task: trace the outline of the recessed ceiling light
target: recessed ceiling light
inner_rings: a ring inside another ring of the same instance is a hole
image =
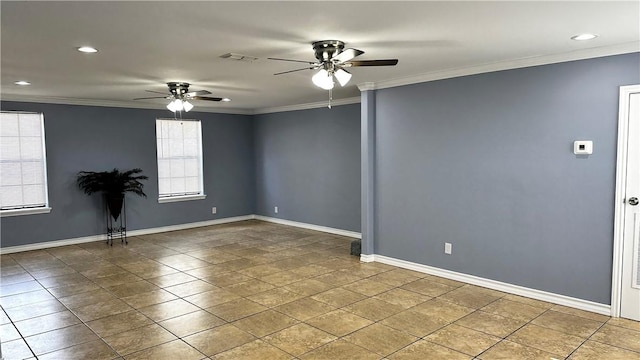
[[[231,101],[231,99],[229,98],[224,98],[220,101],[227,102]]]
[[[589,40],[593,39],[597,37],[597,35],[593,34],[586,33],[577,35],[571,37],[571,39],[579,41]]]
[[[31,85],[31,83],[27,81],[21,80],[19,81],[15,81],[14,84],[17,85],[25,86],[27,85]]]
[[[99,51],[95,48],[87,46],[81,46],[83,47],[79,47],[77,50],[84,53],[95,53]]]

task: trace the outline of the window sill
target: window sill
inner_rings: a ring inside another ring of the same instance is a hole
[[[48,207],[42,207],[40,208],[32,208],[22,209],[8,210],[4,210],[0,211],[0,217],[22,216],[23,215],[46,214],[51,212],[52,208]]]
[[[164,203],[179,202],[184,201],[201,200],[206,198],[206,195],[202,194],[198,195],[177,196],[169,197],[163,197],[158,199],[158,203]]]

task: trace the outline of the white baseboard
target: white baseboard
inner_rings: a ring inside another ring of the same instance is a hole
[[[611,316],[611,306],[581,299],[520,286],[475,276],[425,265],[380,255],[361,255],[361,261],[368,262],[374,261],[441,277],[466,283],[496,290],[561,305],[601,314]]]
[[[317,225],[305,223],[282,219],[263,216],[261,215],[255,215],[254,218],[258,220],[280,224],[285,225],[302,228],[323,232],[344,236],[359,239],[361,239],[361,233],[339,229]]]
[[[137,236],[165,232],[188,229],[234,222],[249,220],[254,219],[254,215],[241,216],[225,218],[182,224],[174,225],[152,228],[133,230],[127,232],[127,236]],[[7,254],[11,253],[36,250],[78,244],[97,241],[106,240],[107,238],[106,234],[99,234],[90,236],[59,240],[49,241],[31,244],[7,247],[0,248],[0,254]]]

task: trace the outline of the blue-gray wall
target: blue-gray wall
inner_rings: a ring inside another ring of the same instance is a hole
[[[360,231],[360,104],[333,106],[333,109],[324,108],[257,115],[255,121],[256,180],[256,214],[358,232]],[[276,205],[279,209],[278,215],[273,211]]]
[[[104,233],[104,215],[100,196],[86,196],[75,184],[75,175],[80,170],[101,171],[115,168],[124,169],[140,167],[149,178],[145,183],[146,198],[127,195],[127,218],[129,230],[142,229],[253,214],[255,206],[255,177],[253,137],[253,120],[251,116],[189,112],[188,117],[201,120],[202,126],[205,200],[158,204],[155,119],[171,117],[169,111],[83,106],[40,104],[19,102],[1,102],[2,110],[44,112],[49,200],[52,211],[48,214],[8,217],[1,218],[1,246],[5,247],[100,234]],[[211,215],[211,206],[217,206],[217,215]]]
[[[640,83],[640,54],[631,54],[483,74],[376,91],[376,205],[375,253],[509,283],[606,304],[610,304],[618,105],[619,86]],[[573,140],[594,140],[594,154],[586,158],[573,155]],[[444,242],[453,243],[453,255],[444,255]]]

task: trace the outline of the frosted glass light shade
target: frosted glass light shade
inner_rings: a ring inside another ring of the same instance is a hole
[[[187,101],[183,101],[183,107],[185,112],[189,112],[194,106],[191,103]]]
[[[323,89],[327,90],[331,90],[334,86],[333,78],[331,74],[326,70],[322,69],[312,77],[312,82],[317,86]]]
[[[336,73],[335,71],[335,76],[340,84],[341,86],[345,86],[348,83],[352,76],[353,75],[343,69],[339,69]]]

